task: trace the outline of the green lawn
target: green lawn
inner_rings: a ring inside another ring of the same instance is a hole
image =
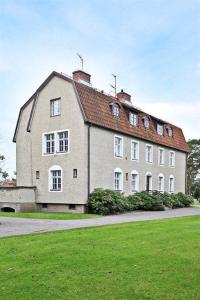
[[[83,219],[94,218],[98,216],[94,214],[89,214],[71,213],[54,213],[38,212],[24,213],[0,212],[0,217],[11,217],[24,218],[43,219],[55,219],[60,220],[79,219]]]
[[[154,221],[141,222],[118,225],[58,232],[0,239],[0,299],[3,300],[62,299],[92,300],[97,299],[129,299],[133,300],[150,299],[168,300],[179,299],[196,300],[200,299],[200,216]]]

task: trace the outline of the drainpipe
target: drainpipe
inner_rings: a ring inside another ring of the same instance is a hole
[[[87,189],[88,188],[87,192],[87,196],[89,197],[90,191],[90,131],[91,125],[89,122],[88,127],[88,162],[87,160],[88,165],[87,166],[88,172],[87,176],[88,174],[88,185]],[[88,207],[86,207],[86,210],[88,210]]]

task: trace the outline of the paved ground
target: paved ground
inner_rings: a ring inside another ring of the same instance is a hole
[[[167,211],[153,212],[136,212],[119,215],[102,217],[93,219],[69,220],[57,220],[35,219],[31,219],[7,217],[0,217],[0,237],[37,233],[60,230],[67,230],[75,228],[88,227],[106,225],[124,223],[137,221],[152,220],[168,218],[180,217],[185,216],[200,215],[200,207],[196,206],[195,207],[176,209]]]

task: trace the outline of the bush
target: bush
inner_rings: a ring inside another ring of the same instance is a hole
[[[182,206],[180,207],[185,207],[183,206],[187,207],[190,206],[193,202],[193,198],[190,196],[180,192],[176,194],[176,198],[177,197],[179,201]]]
[[[143,203],[143,207],[140,208],[143,210],[157,211],[164,210],[164,207],[162,197],[161,198],[160,193],[151,193],[153,194],[146,192],[141,192],[139,193],[138,193],[142,199]]]
[[[121,193],[107,189],[96,188],[91,194],[90,194],[88,202],[88,206],[89,212],[98,214],[105,215],[120,213],[125,211],[127,207],[126,206],[124,197]]]

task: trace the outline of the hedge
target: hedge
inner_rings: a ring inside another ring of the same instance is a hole
[[[125,212],[138,210],[161,211],[167,209],[171,209],[181,207],[185,207],[190,206],[193,202],[193,198],[183,193],[172,194],[164,192],[165,193],[155,192],[151,193],[145,192],[138,192],[125,197],[122,193],[114,191],[108,189],[96,188],[90,195],[88,201],[88,208],[90,213],[105,215],[115,214]]]

